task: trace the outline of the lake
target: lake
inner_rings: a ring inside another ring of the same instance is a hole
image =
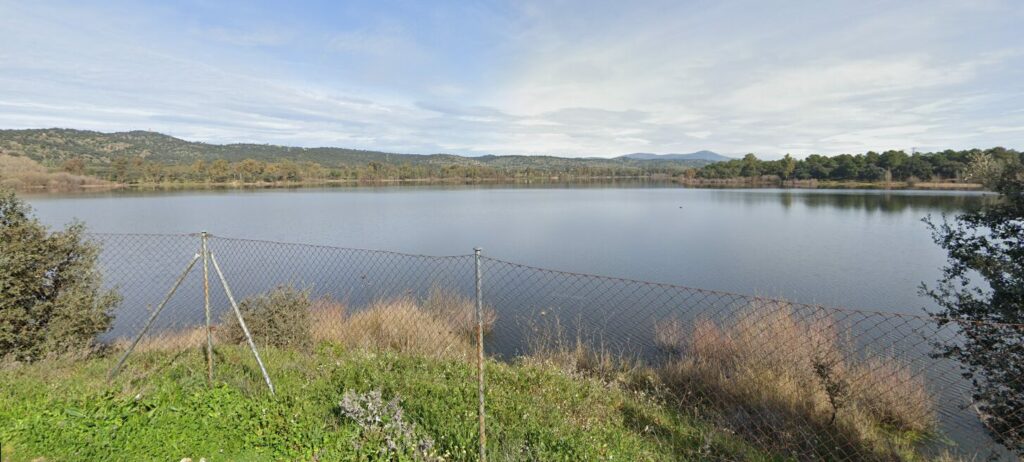
[[[938,279],[945,253],[932,243],[924,218],[956,214],[984,203],[990,195],[973,192],[755,189],[686,189],[647,182],[567,187],[540,186],[376,187],[104,193],[83,195],[40,195],[27,197],[43,222],[57,227],[78,218],[96,233],[170,233],[178,236],[97,236],[105,248],[101,264],[124,297],[109,337],[133,335],[197,249],[199,238],[183,235],[205,230],[216,236],[457,257],[439,258],[216,238],[209,241],[239,299],[291,282],[346,302],[354,310],[376,299],[408,293],[424,295],[437,283],[462,294],[473,294],[473,247],[484,247],[484,271],[484,302],[495,307],[498,320],[486,343],[489,354],[508,357],[525,352],[538,319],[578,323],[579,332],[596,332],[595,342],[652,359],[660,353],[653,336],[659,322],[674,319],[690,325],[707,316],[718,322],[733,319],[761,301],[720,292],[789,299],[804,303],[918,315],[935,306],[918,295],[918,285]],[[990,439],[969,408],[970,383],[960,377],[957,363],[931,357],[933,340],[955,338],[955,329],[928,320],[855,311],[832,312],[812,306],[792,306],[793,314],[808,322],[827,316],[852,337],[848,354],[906,366],[924,378],[936,402],[940,431],[968,453],[990,447]],[[203,323],[200,273],[193,272],[157,324],[157,330],[172,331]],[[571,272],[613,276],[718,291],[712,292],[546,271],[512,263]],[[217,320],[227,313],[227,301],[217,289],[211,296]]]
[[[121,192],[81,195],[40,195],[27,197],[42,221],[55,227],[79,218],[95,233],[188,233],[206,230],[215,235],[387,250],[430,255],[467,254],[480,245],[487,256],[560,270],[607,275],[830,305],[919,314],[933,305],[916,293],[919,283],[936,281],[945,254],[932,243],[923,217],[956,213],[984,202],[985,194],[969,192],[746,189],[693,189],[629,183],[584,187],[397,187],[196,191],[182,192]]]

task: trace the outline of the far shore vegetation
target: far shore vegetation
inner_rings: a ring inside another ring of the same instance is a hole
[[[851,188],[874,189],[982,189],[982,182],[968,174],[982,164],[1014,165],[1022,163],[1022,153],[1010,149],[998,148],[918,153],[891,151],[829,156],[811,155],[799,160],[787,155],[777,160],[761,160],[754,154],[727,161],[616,158],[612,159],[582,159],[541,156],[496,156],[464,157],[444,154],[411,155],[333,148],[298,148],[254,144],[214,145],[190,142],[153,132],[102,133],[60,129],[37,130],[0,130],[0,186],[31,192],[59,191],[64,192],[122,188],[155,188],[178,189],[280,187],[338,185],[454,184],[634,180],[656,181],[690,187],[724,187]]]

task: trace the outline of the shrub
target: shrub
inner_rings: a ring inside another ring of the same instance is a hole
[[[311,302],[308,290],[299,290],[290,286],[280,286],[267,293],[253,296],[245,299],[239,305],[239,309],[248,328],[257,344],[280,347],[291,347],[308,350],[312,345],[312,329]],[[247,341],[234,312],[231,310],[224,314],[221,334],[226,342],[241,343]]]
[[[121,298],[114,290],[101,290],[101,276],[97,267],[98,247],[84,239],[84,225],[76,223],[61,231],[51,232],[30,215],[30,209],[12,193],[0,192],[0,308],[0,356],[20,361],[33,361],[46,356],[88,352],[94,349],[96,336],[110,329],[113,318],[111,311]]]
[[[931,298],[940,306],[938,325],[952,324],[959,333],[936,345],[936,354],[958,361],[964,375],[973,385],[972,400],[980,420],[997,442],[1024,457],[1024,326],[1024,164],[999,162],[987,155],[977,155],[971,161],[971,174],[1000,196],[983,207],[957,216],[952,220],[938,223],[926,218],[936,243],[947,252],[947,260],[942,269],[942,276],[935,285],[921,285],[921,294]]]

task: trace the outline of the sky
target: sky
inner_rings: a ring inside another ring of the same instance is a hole
[[[509,154],[608,157],[635,152],[689,152],[706,149],[730,155],[752,152],[763,158],[903,149],[923,151],[999,146],[1024,149],[1024,4],[1018,0],[846,1],[478,1],[363,1],[283,2],[186,0],[159,2],[0,0],[0,129],[60,127],[105,131],[153,130],[190,140],[216,143],[249,142],[304,146],[334,146],[408,153]]]

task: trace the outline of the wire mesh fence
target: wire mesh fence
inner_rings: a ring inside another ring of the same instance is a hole
[[[349,348],[380,350],[468,361],[476,357],[478,319],[483,329],[483,350],[494,360],[511,361],[524,357],[623,386],[655,390],[685,418],[701,421],[771,454],[801,460],[896,460],[933,457],[964,458],[988,457],[1016,460],[1022,445],[1024,377],[1002,377],[1000,384],[984,383],[978,376],[966,377],[960,363],[937,354],[945,347],[956,346],[971,328],[1000,329],[1009,342],[1024,340],[1024,326],[963,325],[929,317],[836,308],[662,284],[548,270],[483,256],[478,263],[474,255],[433,256],[210,236],[208,243],[251,331],[257,348],[269,345],[303,347],[315,342],[333,342]],[[91,235],[100,246],[105,283],[123,296],[106,342],[125,342],[141,331],[155,308],[200,249],[200,235]],[[203,272],[191,270],[138,346],[139,350],[199,347],[206,344]],[[243,341],[224,290],[209,290],[212,332],[218,343]],[[306,326],[297,334],[286,330],[294,322]],[[1022,360],[1004,348],[1005,362]],[[482,291],[477,317],[477,275]],[[219,287],[216,275],[210,277],[211,286]]]

